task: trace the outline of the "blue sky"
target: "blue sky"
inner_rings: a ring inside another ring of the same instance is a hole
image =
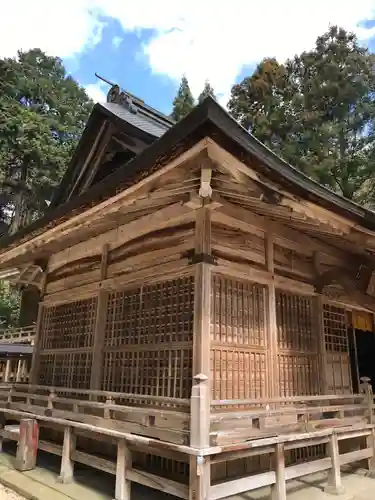
[[[375,0],[316,0],[312,3],[295,0],[269,0],[262,2],[255,0],[223,0],[219,2],[212,0],[108,0],[67,0],[57,3],[46,0],[12,0],[12,9],[4,9],[0,21],[0,57],[16,55],[18,49],[40,48],[50,54],[62,57],[67,68],[95,100],[103,100],[109,87],[95,79],[95,71],[143,99],[149,104],[169,114],[182,73],[186,74],[194,95],[198,96],[206,79],[210,80],[222,104],[226,103],[232,85],[250,72],[263,57],[270,56],[282,61],[295,54],[313,47],[316,37],[324,32],[332,23],[356,32],[362,41],[375,51]]]

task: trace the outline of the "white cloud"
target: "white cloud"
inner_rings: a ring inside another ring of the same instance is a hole
[[[114,36],[112,39],[112,45],[116,48],[118,48],[121,44],[123,42],[123,38],[118,36]]]
[[[46,0],[14,0],[12,9],[5,9],[0,18],[0,56],[13,55],[19,47],[25,49],[38,46],[50,53],[66,57],[80,52],[89,44],[96,44],[100,38],[102,25],[97,12],[118,20],[125,30],[138,32],[143,29],[154,29],[156,34],[143,46],[153,72],[167,75],[178,81],[185,72],[195,96],[202,90],[204,80],[208,78],[217,92],[227,95],[235,78],[244,64],[252,64],[267,56],[274,56],[281,60],[312,47],[317,36],[325,31],[329,24],[337,24],[354,31],[363,39],[367,39],[375,34],[374,28],[368,30],[358,27],[358,22],[375,16],[375,0],[316,0],[312,3],[295,0],[271,0],[261,3],[250,0],[235,0],[218,2],[214,0],[190,0],[189,4],[181,0],[138,0],[134,2],[118,0],[67,0],[56,4]]]
[[[85,46],[95,45],[100,40],[103,24],[95,10],[95,4],[90,0],[65,0],[65,2],[52,2],[48,0],[36,0],[32,2],[28,0],[14,0],[11,7],[2,9],[0,20],[0,57],[14,56],[19,49],[26,50],[34,48],[40,48],[50,54],[66,58],[82,51]]]
[[[87,93],[91,99],[95,102],[104,102],[106,101],[107,91],[108,91],[107,86],[100,81],[96,82],[98,83],[84,85],[85,88]]]

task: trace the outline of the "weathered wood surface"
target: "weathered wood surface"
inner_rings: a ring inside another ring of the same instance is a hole
[[[340,454],[337,440],[344,440],[368,436],[372,434],[374,426],[367,425],[355,430],[351,428],[332,430],[328,430],[305,434],[285,435],[267,439],[259,439],[252,442],[244,443],[250,453],[269,454],[275,457],[276,474],[273,470],[238,479],[226,481],[216,484],[211,481],[207,482],[210,474],[202,474],[202,470],[194,476],[196,482],[187,486],[170,479],[162,478],[152,473],[131,468],[127,469],[126,465],[131,463],[129,456],[124,462],[124,442],[131,444],[143,438],[136,436],[116,434],[120,444],[120,452],[118,466],[113,462],[82,452],[74,451],[72,445],[72,429],[77,429],[84,425],[66,420],[47,417],[38,417],[42,424],[54,421],[65,430],[64,447],[58,446],[44,442],[39,443],[40,448],[62,456],[62,467],[65,471],[66,477],[70,478],[73,471],[73,460],[99,468],[116,475],[116,491],[120,500],[127,500],[128,486],[125,481],[133,481],[174,495],[180,498],[193,498],[198,492],[203,498],[212,499],[217,499],[259,488],[268,485],[273,485],[274,499],[281,500],[285,498],[285,485],[286,481],[327,469],[332,479],[329,484],[335,487],[333,493],[338,492],[337,488],[340,484],[340,466],[346,464],[373,458],[374,448],[370,447]],[[285,449],[295,446],[313,446],[323,436],[333,444],[333,449],[329,457],[295,465],[285,467]],[[235,459],[245,452],[236,445],[232,451],[213,447],[204,450],[204,455],[199,455],[192,459],[198,468],[204,467],[209,461],[209,456],[213,456],[215,463],[218,456],[224,460]],[[7,433],[4,429],[0,434],[9,439],[20,440],[20,434],[15,432]],[[179,447],[181,451],[193,457],[196,452],[203,452],[189,447]],[[98,433],[108,433],[105,429],[92,427],[92,432]],[[159,440],[159,446],[165,446],[163,442]]]
[[[15,462],[15,468],[20,471],[26,471],[34,469],[36,466],[37,453],[38,447],[39,431],[38,422],[34,419],[20,419],[19,437]]]
[[[27,327],[13,328],[8,328],[4,330],[0,330],[0,344],[25,343],[33,343],[35,339],[36,331],[36,325],[32,325]]]
[[[354,426],[369,423],[368,402],[363,400],[363,395],[330,395],[325,396],[319,396],[287,398],[271,398],[263,400],[249,400],[213,401],[211,407],[213,411],[211,414],[210,445],[219,445],[240,442],[251,439],[288,433],[304,432],[329,428],[346,427],[350,425]]]

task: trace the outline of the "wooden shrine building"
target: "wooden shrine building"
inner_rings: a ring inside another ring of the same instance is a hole
[[[329,470],[327,491],[340,492],[340,466],[361,460],[374,472],[373,399],[370,385],[359,377],[375,378],[374,312],[375,308],[375,214],[322,187],[273,154],[230,117],[211,97],[176,124],[138,99],[113,87],[108,103],[95,105],[75,154],[46,216],[0,242],[0,271],[13,270],[12,280],[38,292],[36,339],[29,385],[1,385],[0,410],[8,419],[36,418],[40,427],[39,448],[62,455],[61,480],[72,478],[74,462],[82,462],[116,475],[116,500],[130,500],[129,485],[133,481],[191,500],[214,500],[262,486],[271,486],[275,500],[286,500],[285,481],[319,470]]]

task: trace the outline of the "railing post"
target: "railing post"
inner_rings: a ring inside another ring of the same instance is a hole
[[[275,455],[274,453],[275,460],[275,465],[276,483],[272,487],[272,500],[286,500],[286,483],[285,464],[284,443],[276,443],[275,448]]]
[[[368,422],[370,425],[373,424],[373,402],[374,400],[373,391],[370,378],[365,376],[360,378],[361,383],[360,386],[360,393],[365,395],[364,396],[364,404],[367,404],[368,408]]]
[[[11,364],[11,360],[9,357],[6,361],[4,377],[4,382],[7,383],[10,381],[10,376]]]
[[[371,458],[368,459],[368,474],[367,472],[368,477],[370,477],[375,478],[375,430],[373,427],[371,430],[371,434],[366,439],[366,444],[367,448],[371,448],[372,450],[372,454]]]
[[[58,479],[60,483],[66,484],[72,482],[74,475],[74,462],[72,459],[72,453],[74,452],[76,443],[76,437],[74,433],[74,429],[69,426],[64,428],[64,437],[62,454],[60,474]]]
[[[22,419],[20,422],[20,432],[15,463],[15,468],[20,471],[25,471],[34,469],[36,466],[36,462],[38,446],[39,433],[39,429],[37,421],[33,419]]]
[[[16,378],[15,382],[20,382],[21,380],[21,375],[22,363],[22,359],[19,359],[17,363],[17,367]]]
[[[131,482],[126,477],[128,469],[131,469],[131,453],[124,439],[119,439],[117,446],[117,454],[116,475],[115,500],[130,500],[131,496]]]
[[[339,495],[344,493],[344,489],[342,485],[341,476],[339,454],[339,450],[337,434],[334,431],[330,437],[330,440],[328,445],[329,453],[332,463],[331,469],[329,470],[328,477],[328,481],[325,490],[326,493],[334,495]]]

